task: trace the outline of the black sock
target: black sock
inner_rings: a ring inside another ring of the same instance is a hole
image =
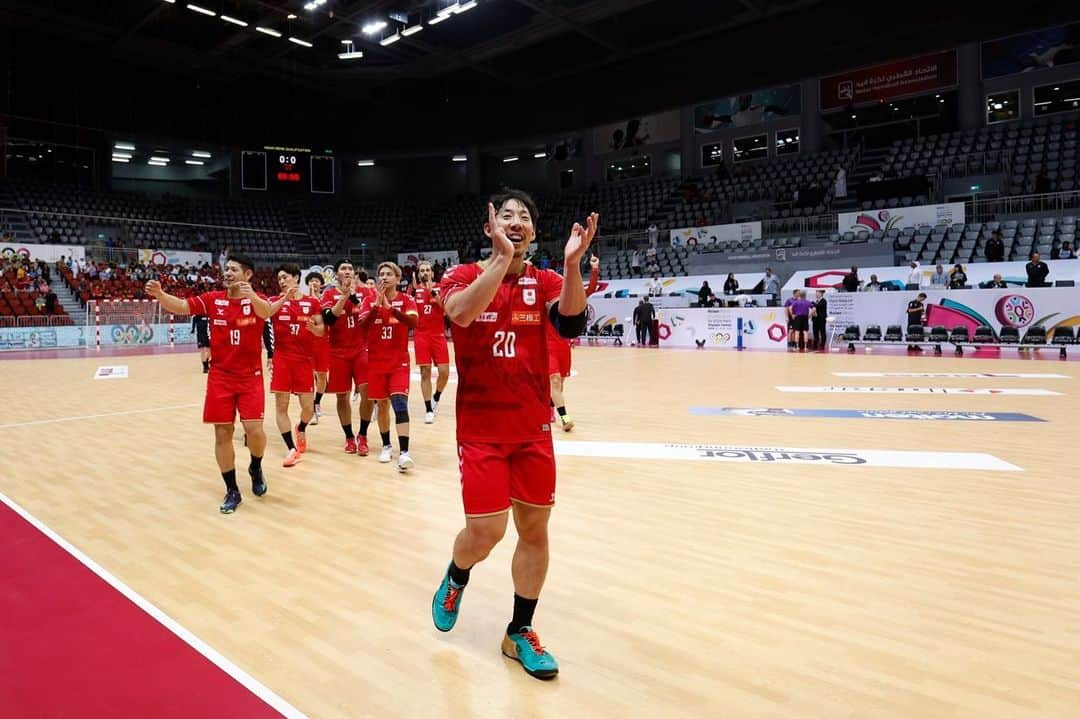
[[[249,473],[254,473],[260,471],[263,457],[259,457],[251,456],[250,460],[249,469]]]
[[[449,570],[450,580],[460,587],[466,586],[468,582],[471,569],[463,569],[459,567],[452,561]]]
[[[424,403],[426,412],[433,412],[432,404],[432,400],[425,400]]]
[[[280,434],[282,437],[286,445],[289,450],[294,450],[295,446],[292,435],[291,431]]]
[[[565,406],[561,406],[556,408],[557,412],[560,417],[564,417],[566,414],[566,410]]]
[[[210,365],[210,364],[209,360],[207,360],[202,362],[203,368],[204,370],[208,370]]]
[[[361,419],[359,433],[360,436],[366,438],[368,429],[371,423],[370,419],[367,420]]]
[[[400,451],[404,453],[409,451],[409,436],[399,436]]]
[[[297,429],[297,431],[301,433],[305,432],[306,429],[308,425],[309,424],[301,420],[298,424]]]
[[[434,402],[438,403],[441,399],[442,391],[437,389],[434,393],[433,398]]]
[[[315,395],[314,403],[316,406],[320,405],[321,399],[323,397],[323,393],[319,392],[318,391]]]
[[[380,432],[380,436],[382,440],[382,446],[388,446],[391,444],[390,439],[390,432],[388,431],[386,432]]]
[[[228,491],[238,491],[238,488],[236,480],[236,473],[235,468],[226,472],[222,472],[222,476]]]
[[[347,440],[353,440],[354,438],[353,430],[351,424],[343,424],[342,428]]]
[[[539,599],[527,599],[520,596],[515,593],[514,598],[514,610],[513,617],[507,629],[508,634],[513,633],[519,633],[525,627],[532,627],[533,615]]]

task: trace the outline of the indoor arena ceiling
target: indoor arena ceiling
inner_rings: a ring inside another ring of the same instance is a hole
[[[411,145],[558,131],[896,56],[1069,18],[1068,2],[1028,2],[1020,19],[984,4],[911,2],[898,13],[877,17],[872,4],[811,0],[266,0],[0,0],[0,53],[8,65],[4,113],[40,116],[43,106],[58,121],[137,131],[150,128],[232,142],[253,135],[275,136],[286,130],[321,135],[329,142],[373,145],[376,140]]]

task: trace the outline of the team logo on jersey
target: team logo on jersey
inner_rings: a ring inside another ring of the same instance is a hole
[[[531,288],[529,289],[523,289],[523,301],[528,305],[536,305],[536,290]]]
[[[476,321],[484,323],[493,323],[498,321],[498,312],[483,312],[477,317]]]
[[[224,316],[226,311],[222,308],[217,308],[216,310],[217,316]]]
[[[291,316],[287,315],[279,315],[279,319],[286,322],[291,320]]]
[[[243,313],[245,316],[250,315],[252,310],[250,304],[246,304],[242,306]]]

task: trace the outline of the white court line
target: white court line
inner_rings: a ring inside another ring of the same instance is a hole
[[[201,406],[203,403],[189,403],[191,404],[178,405],[122,411],[89,415],[65,417],[4,424],[0,424],[0,429],[55,423],[101,418],[106,417],[130,415],[148,413],[178,409],[183,409]]]
[[[74,558],[183,641],[274,709],[289,719],[307,719],[305,715],[257,680],[238,667],[191,632],[114,576],[81,551],[76,548],[7,496],[0,491],[0,500]]]

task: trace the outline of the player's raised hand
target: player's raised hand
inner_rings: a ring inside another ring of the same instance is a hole
[[[294,286],[288,290],[287,295],[288,300],[298,300],[302,298],[302,292],[298,286]]]
[[[565,262],[568,267],[571,263],[578,265],[594,239],[597,231],[599,218],[598,213],[593,212],[588,216],[585,228],[579,223],[575,223],[565,247],[564,254]]]
[[[240,297],[250,298],[255,296],[254,290],[249,282],[240,281],[234,284],[236,291]]]
[[[598,270],[600,266],[600,261],[598,257],[594,253],[590,258],[590,270]]]
[[[147,294],[155,298],[159,298],[165,293],[160,282],[156,280],[150,280],[145,285],[145,290]]]
[[[492,257],[512,258],[514,252],[514,248],[513,244],[507,235],[505,229],[499,225],[497,218],[497,213],[493,203],[489,203],[488,223],[485,227],[485,235],[492,240],[492,248],[493,252]]]

